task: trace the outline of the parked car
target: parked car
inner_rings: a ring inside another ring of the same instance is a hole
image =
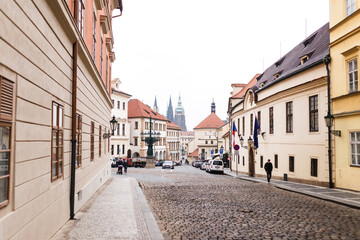
[[[206,167],[208,163],[208,161],[204,161],[204,163],[203,161],[200,167],[201,170],[206,170]]]
[[[192,162],[192,166],[195,167],[195,164],[200,161],[196,160]]]
[[[174,169],[174,165],[173,161],[164,161],[164,163],[162,165],[162,169],[168,168],[173,169]]]
[[[176,161],[174,161],[175,165],[175,166],[179,166],[182,165],[182,161],[180,160]]]
[[[196,168],[200,168],[203,162],[201,161],[197,161],[195,164],[195,166]]]
[[[208,172],[217,172],[224,173],[224,168],[223,161],[218,159],[213,159],[215,160],[210,160],[209,163]]]
[[[162,166],[164,162],[164,160],[159,160],[155,161],[155,166]]]

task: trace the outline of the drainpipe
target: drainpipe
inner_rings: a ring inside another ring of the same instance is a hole
[[[329,171],[329,188],[333,188],[334,186],[332,180],[332,159],[331,140],[331,126],[328,126],[328,153]],[[328,98],[327,96],[328,104],[328,115],[331,114],[330,91],[330,74],[329,65],[331,61],[330,55],[326,55],[323,60],[326,66],[327,74],[327,92]]]
[[[76,41],[73,45],[73,72],[72,99],[72,123],[71,156],[71,164],[70,187],[70,219],[73,220],[75,215],[74,212],[75,190],[75,175],[76,141],[76,116],[77,104],[76,106],[77,100],[77,69],[78,47],[78,41]],[[74,17],[77,27],[78,25],[78,1],[75,1],[74,8]]]

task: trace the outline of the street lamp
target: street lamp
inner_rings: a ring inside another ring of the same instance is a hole
[[[112,137],[114,134],[114,132],[117,128],[117,119],[116,121],[115,117],[114,115],[110,121],[110,126],[112,133]]]
[[[331,113],[329,111],[328,114],[324,117],[326,125],[332,134],[336,136],[341,137],[341,131],[339,130],[330,130],[333,126],[334,122],[334,118],[333,115],[329,114]]]
[[[252,140],[251,136],[249,136],[248,141],[248,146],[251,146],[253,143],[253,138]]]
[[[240,144],[243,148],[244,140],[241,136],[240,138]]]

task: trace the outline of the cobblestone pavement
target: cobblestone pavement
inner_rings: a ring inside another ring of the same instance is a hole
[[[178,166],[173,170],[128,168],[128,176],[135,177],[141,186],[165,239],[353,239],[360,239],[360,210],[355,209],[318,199],[278,189],[271,185],[240,180],[229,176],[217,174],[210,174],[190,166]]]

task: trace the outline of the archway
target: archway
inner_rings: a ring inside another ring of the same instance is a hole
[[[127,158],[131,158],[132,153],[130,149],[128,149],[127,154]]]

